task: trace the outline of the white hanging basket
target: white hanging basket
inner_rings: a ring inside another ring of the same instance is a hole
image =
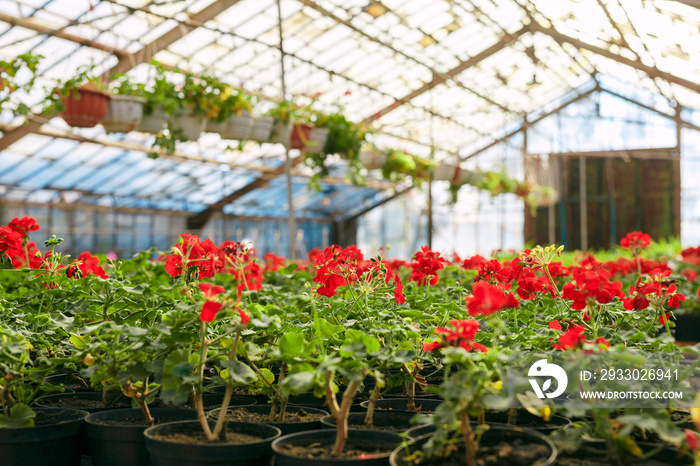
[[[321,152],[324,148],[328,139],[329,133],[330,132],[328,128],[321,128],[313,127],[310,132],[308,143],[303,147],[303,152],[315,154]]]
[[[155,108],[151,114],[144,114],[141,119],[141,120],[136,129],[138,131],[150,133],[159,133],[163,128],[167,120],[167,116],[163,108]]]
[[[228,119],[220,122],[212,120],[208,120],[206,123],[205,132],[210,133],[215,133],[221,135],[224,133],[228,124]]]
[[[107,132],[127,132],[135,130],[139,125],[142,119],[145,99],[137,96],[117,95],[113,95],[107,107],[107,111],[101,123]]]
[[[456,167],[456,172],[452,181],[453,184],[458,185],[468,184],[474,186],[480,183],[483,179],[483,174],[477,171],[466,170]]]
[[[269,142],[282,144],[286,147],[290,146],[291,142],[290,137],[291,139],[292,123],[285,123],[281,121],[276,121],[273,127],[271,136]]]
[[[188,107],[186,108],[178,108],[171,118],[169,125],[171,132],[178,132],[178,130],[182,132],[181,134],[189,140],[194,141],[198,140],[206,125],[206,116],[195,113],[193,107]]]
[[[363,166],[369,170],[382,168],[386,164],[387,158],[386,153],[380,151],[375,149],[362,149],[359,154],[359,159]]]
[[[239,114],[232,115],[228,120],[225,130],[221,133],[220,133],[223,139],[238,140],[245,140],[249,138],[254,125],[254,120],[252,116],[249,112],[244,110]]]
[[[453,182],[455,179],[458,172],[458,166],[442,161],[440,161],[434,171],[433,176],[434,180],[448,181]]]
[[[269,142],[273,127],[274,123],[274,119],[271,117],[258,117],[253,120],[253,125],[249,135],[248,134],[248,139],[253,141],[264,142]]]

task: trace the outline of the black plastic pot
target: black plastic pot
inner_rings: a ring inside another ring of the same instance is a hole
[[[415,426],[411,421],[419,413],[404,411],[375,411],[373,415],[373,430],[379,430],[396,432],[398,433],[403,432]],[[350,413],[348,417],[348,422],[349,428],[356,429],[364,429],[364,421],[366,413]],[[336,429],[336,423],[335,419],[332,415],[328,415],[320,420],[323,428]]]
[[[90,414],[85,420],[87,433],[90,441],[93,466],[149,466],[149,457],[143,433],[149,426],[142,422],[143,416],[140,409],[117,409]],[[151,408],[150,411],[157,423],[161,423],[185,420],[197,420],[197,414],[195,410],[172,408]],[[134,420],[133,426],[126,423],[130,420]]]
[[[555,430],[565,427],[571,424],[571,420],[565,417],[557,415],[551,415],[549,421],[544,421],[542,418],[532,414],[524,409],[518,409],[517,412],[515,426],[534,430],[547,435]],[[502,424],[508,424],[508,411],[487,411],[485,415],[485,420],[488,425],[495,423]]]
[[[34,408],[36,415],[34,428],[0,428],[0,463],[9,466],[37,466],[41,465],[62,466],[74,466],[80,464],[81,455],[80,436],[84,420],[89,413],[85,411],[67,409]]]
[[[202,395],[202,399],[205,411],[220,408],[224,398],[224,394],[212,393],[206,393]],[[256,405],[256,400],[250,397],[238,396],[235,395],[230,398],[229,407],[248,406]],[[161,400],[157,398],[153,404],[156,407],[170,407],[177,408],[194,409],[194,404],[173,405],[169,403],[165,403]]]
[[[95,389],[85,385],[79,380],[73,377],[69,374],[61,373],[57,373],[59,374],[54,374],[46,378],[44,382],[54,385],[59,386],[65,389],[67,393],[78,392],[88,392],[92,393],[95,392]]]
[[[692,315],[681,314],[674,316],[676,317],[675,338],[677,341],[690,342],[700,342],[700,315]]]
[[[584,441],[583,445],[575,452],[559,452],[558,456],[561,460],[565,458],[572,459],[584,459],[590,461],[594,461],[601,466],[605,466],[614,464],[607,458],[606,445],[604,441],[595,441]],[[695,465],[692,454],[686,453],[682,456],[678,450],[670,447],[660,450],[648,459],[654,461],[654,464],[665,464],[674,466]],[[659,444],[640,442],[636,442],[644,454],[659,448]],[[627,464],[636,464],[643,466],[647,463],[636,457],[630,457]]]
[[[389,398],[387,399],[381,399],[376,401],[375,406],[375,410],[385,410],[408,411],[408,400],[405,398]],[[432,413],[443,400],[426,399],[422,398],[418,399],[414,399],[416,409],[415,413]],[[365,401],[360,404],[364,409],[366,411],[369,401]]]
[[[203,466],[207,465],[228,466],[257,466],[269,464],[272,454],[271,443],[281,435],[280,430],[273,426],[263,424],[231,422],[226,423],[227,431],[259,436],[260,440],[255,442],[242,444],[220,443],[182,443],[165,440],[157,437],[164,435],[182,434],[195,435],[202,432],[202,427],[198,421],[184,421],[163,424],[151,427],[145,430],[146,444],[150,457],[150,466]]]
[[[105,406],[101,404],[102,398],[102,393],[93,391],[91,392],[64,393],[48,395],[44,396],[37,400],[36,405],[49,408],[59,408],[78,409],[93,413],[102,411],[127,408],[131,407],[130,399],[118,392],[109,392],[109,405]],[[83,403],[93,403],[100,402],[92,406]]]
[[[271,422],[263,422],[266,424],[274,426],[280,429],[282,435],[286,435],[299,432],[321,429],[321,417],[315,420],[306,422],[287,422],[283,423]],[[229,408],[228,412],[239,411],[246,411],[258,414],[269,415],[272,407],[271,405],[252,405],[254,406],[238,407],[233,409]],[[324,416],[328,416],[328,412],[320,409],[296,405],[292,406],[288,405],[285,413],[291,414],[303,410],[311,414],[316,414]],[[211,419],[216,420],[221,412],[220,408],[209,411],[208,415]]]
[[[316,431],[304,432],[288,435],[275,440],[272,445],[274,452],[274,466],[350,466],[360,464],[364,466],[384,466],[389,464],[389,456],[391,452],[401,441],[401,437],[393,432],[374,430],[365,430],[349,429],[345,449],[358,448],[375,450],[380,449],[386,449],[386,453],[372,454],[367,454],[362,457],[352,457],[342,458],[330,457],[310,458],[290,455],[285,450],[285,446],[308,446],[312,444],[326,445],[331,449],[334,444],[337,430],[323,429]]]
[[[548,435],[555,430],[566,427],[567,425],[572,424],[570,420],[562,416],[552,415],[549,422],[545,422],[540,418],[524,410],[518,410],[517,421],[515,427],[529,429]],[[485,416],[486,423],[491,426],[508,426],[508,412],[487,412]],[[436,427],[432,424],[426,424],[407,429],[406,434],[409,439],[415,439],[434,432]]]
[[[537,462],[527,464],[536,464],[539,466],[549,466],[554,464],[557,458],[557,449],[555,445],[548,437],[538,432],[513,426],[503,425],[492,425],[490,429],[483,434],[479,443],[480,448],[501,443],[506,443],[510,445],[517,441],[522,441],[529,444],[536,443],[547,447],[548,454],[541,457]],[[411,453],[419,449],[431,438],[432,434],[428,434],[417,438],[408,447],[408,451],[403,447],[399,447],[392,452],[389,463],[393,466],[405,466],[412,465],[413,463],[402,461],[406,453]],[[431,461],[422,461],[421,465],[429,466]],[[459,459],[456,464],[464,464],[464,459]]]

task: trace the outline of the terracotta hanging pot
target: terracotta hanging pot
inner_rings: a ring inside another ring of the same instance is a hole
[[[313,126],[309,124],[304,124],[296,123],[293,124],[290,138],[290,148],[295,149],[302,149],[306,146],[309,141],[310,136]]]
[[[66,123],[73,127],[92,128],[102,121],[105,116],[109,102],[111,98],[110,94],[92,88],[88,86],[84,86],[78,89],[78,97],[72,91],[65,97],[61,97],[61,101],[65,108],[60,114]]]

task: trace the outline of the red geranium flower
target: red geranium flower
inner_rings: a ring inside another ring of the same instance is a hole
[[[641,232],[629,232],[625,237],[621,239],[620,244],[622,248],[628,249],[634,252],[635,254],[644,249],[648,248],[651,243],[651,239],[649,235]]]
[[[405,297],[403,293],[403,289],[404,287],[399,276],[395,274],[394,279],[394,286],[395,284],[394,293],[396,303],[400,305],[405,303]]]
[[[483,281],[474,283],[471,296],[465,298],[466,303],[470,316],[481,315],[487,316],[505,308],[513,308],[518,307],[519,303],[517,299],[512,293],[507,293],[500,287]]]
[[[223,305],[222,303],[207,300],[203,305],[200,314],[200,320],[204,322],[209,322],[213,321],[216,315],[221,309]]]
[[[423,246],[420,251],[415,253],[411,265],[412,270],[408,280],[422,286],[428,283],[432,286],[437,285],[439,278],[437,272],[445,267],[446,260],[440,256],[439,252],[430,250],[428,246]]]
[[[694,270],[690,268],[687,268],[683,270],[682,269],[681,273],[688,281],[689,282],[693,282],[697,279],[698,275],[698,273]]]
[[[474,349],[484,352],[488,351],[486,347],[473,341],[479,329],[479,324],[476,320],[470,319],[465,320],[453,320],[448,322],[448,327],[438,327],[434,332],[439,335],[439,340],[435,342],[428,342],[423,345],[423,351],[430,352],[449,346],[464,348],[467,351]]]

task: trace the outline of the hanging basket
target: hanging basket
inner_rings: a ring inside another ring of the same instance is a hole
[[[434,180],[448,181],[452,182],[454,181],[459,169],[458,166],[442,161],[440,161],[434,171],[433,176]]]
[[[167,120],[167,116],[163,108],[154,108],[150,114],[144,114],[136,130],[138,131],[150,133],[157,133],[161,132]]]
[[[288,122],[276,121],[272,129],[271,136],[269,142],[274,143],[278,143],[282,144],[286,147],[290,147],[290,142],[292,130],[292,124]]]
[[[198,140],[206,125],[206,116],[195,113],[193,107],[188,107],[186,108],[178,108],[171,118],[169,125],[171,132],[175,134],[179,132],[188,140],[193,141]]]
[[[117,95],[113,95],[110,101],[105,115],[102,124],[106,131],[111,132],[127,132],[135,130],[139,125],[143,116],[143,110],[145,99],[137,96]]]
[[[205,132],[210,133],[215,133],[221,135],[224,133],[228,124],[228,120],[226,120],[219,122],[212,120],[208,120],[205,127]]]
[[[379,151],[375,149],[364,149],[360,151],[359,156],[360,161],[364,167],[370,170],[382,168],[387,162],[387,157],[386,153]]]
[[[253,125],[249,134],[248,139],[253,141],[264,142],[269,142],[273,127],[274,123],[274,119],[271,117],[258,117],[253,120]]]
[[[107,93],[83,86],[78,91],[79,99],[71,92],[65,97],[61,97],[61,101],[65,109],[60,115],[66,123],[73,127],[88,128],[92,128],[102,121],[105,116],[111,96]]]
[[[309,139],[304,147],[302,151],[306,153],[315,154],[320,152],[324,149],[328,139],[330,131],[328,128],[322,128],[314,127],[310,132]]]
[[[525,178],[526,182],[533,183],[538,187],[533,193],[531,204],[542,207],[547,207],[555,205],[558,200],[558,194],[560,186],[559,169],[559,159],[545,154],[540,155],[534,154],[527,154],[524,158]]]
[[[249,112],[244,110],[239,114],[235,114],[230,117],[227,123],[225,130],[221,133],[220,133],[223,139],[238,140],[245,140],[249,138],[254,124],[254,120]]]
[[[304,149],[309,141],[311,132],[313,128],[313,126],[309,124],[303,124],[295,123],[292,127],[290,138],[290,149]]]

